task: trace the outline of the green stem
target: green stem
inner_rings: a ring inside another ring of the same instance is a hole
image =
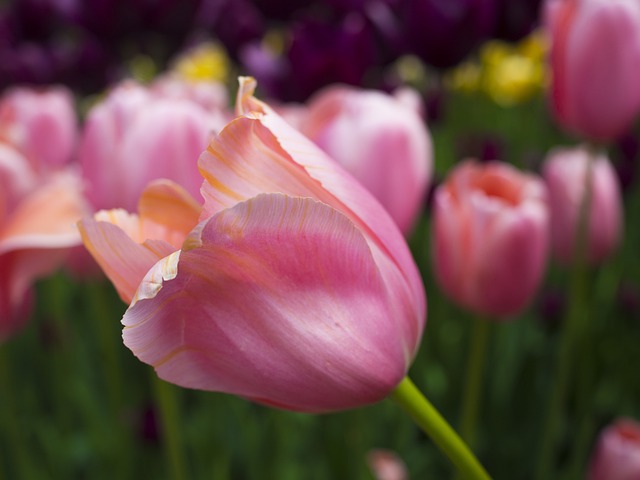
[[[468,360],[466,374],[466,383],[463,398],[463,404],[459,430],[461,436],[473,450],[474,445],[477,420],[477,416],[480,406],[480,401],[482,393],[482,380],[491,324],[485,319],[478,318],[473,321],[474,323]]]
[[[19,423],[21,415],[19,414],[15,400],[16,388],[12,381],[10,374],[8,345],[0,345],[0,400],[0,411],[2,423],[2,428],[0,428],[0,440],[4,440],[3,444],[8,447],[6,453],[8,462],[8,475],[11,476],[11,459],[13,459],[14,467],[13,472],[16,478],[32,478],[33,472],[30,466],[30,462],[26,455],[27,449],[25,434]],[[0,478],[2,478],[2,470],[0,467]]]
[[[585,191],[580,208],[575,243],[575,248],[570,280],[570,292],[569,303],[560,334],[560,342],[555,375],[548,407],[548,411],[544,427],[536,476],[536,480],[546,480],[554,477],[553,473],[555,461],[556,444],[558,439],[558,427],[562,422],[563,409],[565,404],[572,365],[572,360],[576,347],[580,342],[582,325],[588,312],[586,308],[587,288],[587,273],[586,258],[588,219],[591,204],[592,162],[593,155],[591,154],[585,177]]]
[[[441,415],[416,387],[409,378],[405,377],[389,396],[399,405],[433,441],[440,450],[445,454],[458,470],[463,478],[471,480],[476,479],[487,480],[491,478],[467,446]]]
[[[186,463],[183,450],[179,417],[179,408],[174,386],[162,380],[153,372],[152,374],[154,391],[162,422],[162,434],[163,444],[167,457],[173,480],[185,480],[190,478],[186,472]]]

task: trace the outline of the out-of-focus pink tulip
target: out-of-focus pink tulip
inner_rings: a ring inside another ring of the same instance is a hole
[[[387,450],[378,449],[370,451],[367,457],[367,462],[376,480],[407,480],[409,477],[407,468],[403,460],[394,452]]]
[[[224,126],[231,116],[225,107],[226,95],[218,84],[186,83],[175,79],[163,78],[148,87],[129,81],[116,86],[102,102],[92,108],[88,115],[80,144],[79,160],[83,168],[83,173],[88,182],[88,197],[96,209],[121,207],[133,211],[145,186],[152,180],[160,178],[171,179],[180,184],[193,195],[198,195],[202,179],[193,160],[205,148],[211,136]]]
[[[332,158],[337,161],[380,201],[403,232],[408,233],[421,211],[432,174],[433,157],[431,139],[425,124],[419,113],[420,103],[407,90],[398,98],[381,92],[344,86],[332,86],[313,96],[305,112],[298,115],[299,127],[302,133],[309,137]]]
[[[71,94],[61,89],[33,92],[23,89],[10,91],[0,101],[0,273],[0,342],[21,327],[28,317],[30,286],[36,278],[49,274],[60,265],[68,248],[81,243],[75,224],[90,211],[82,195],[82,184],[78,174],[72,167],[56,168],[68,162],[74,146],[69,144],[76,132],[67,130],[75,124],[66,116],[72,109]]]
[[[199,158],[199,167],[205,179],[202,189],[205,200],[197,225],[193,203],[169,184],[160,185],[164,194],[145,194],[138,217],[121,212],[103,212],[80,223],[83,239],[126,299],[134,297],[123,319],[125,344],[144,362],[153,365],[161,378],[185,387],[226,392],[282,408],[311,412],[345,409],[374,402],[386,396],[404,376],[418,346],[425,322],[426,300],[420,276],[400,231],[380,204],[342,168],[263,103],[252,97],[255,81],[244,78],[239,89],[237,111],[240,116],[227,125]],[[146,218],[152,220],[154,232],[143,233],[137,225]],[[167,231],[176,243],[185,238],[179,251],[171,245]]]
[[[550,205],[552,248],[555,256],[563,263],[571,263],[574,254],[581,206],[585,193],[586,179],[589,161],[592,163],[590,208],[588,214],[588,223],[586,233],[586,260],[593,264],[603,261],[615,250],[619,243],[622,231],[622,202],[619,181],[610,162],[605,155],[591,152],[585,147],[557,148],[549,153],[543,165],[543,175],[548,188]]]
[[[15,87],[5,93],[0,104],[0,140],[12,145],[25,156],[33,168],[42,173],[62,166],[71,160],[77,143],[77,121],[72,94],[64,87],[52,87],[38,90],[24,87]]]
[[[594,140],[611,140],[623,134],[640,112],[640,3],[636,0],[549,0],[546,5],[546,24],[551,37],[551,55],[552,81],[551,98],[553,110],[558,121],[569,130]]]
[[[482,165],[468,159],[453,170],[446,181],[435,191],[432,251],[436,277],[445,293],[462,306],[476,313],[501,318],[517,314],[530,302],[541,280],[547,260],[549,220],[544,183],[539,178],[519,171],[509,165],[496,162]]]
[[[618,420],[603,430],[600,435],[594,451],[591,458],[589,467],[588,480],[637,480],[640,476],[640,424],[630,419],[623,418]]]

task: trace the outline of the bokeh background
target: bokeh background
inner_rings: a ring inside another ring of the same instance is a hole
[[[561,128],[549,110],[549,38],[542,25],[541,0],[329,0],[323,1],[175,0],[13,0],[0,5],[0,93],[20,85],[37,86],[62,85],[72,90],[79,122],[120,81],[130,78],[145,85],[169,71],[188,81],[219,82],[228,92],[231,106],[239,75],[252,75],[258,80],[257,96],[278,105],[306,101],[322,88],[337,83],[390,92],[409,86],[417,91],[423,118],[432,138],[434,173],[415,225],[407,237],[426,287],[429,311],[426,332],[409,375],[453,426],[457,425],[464,394],[464,379],[474,315],[448,300],[433,276],[431,249],[432,191],[462,159],[500,160],[537,174],[549,149],[580,144],[584,139]],[[0,345],[0,479],[180,478],[177,463],[189,479],[369,479],[378,478],[370,460],[377,449],[394,452],[406,468],[406,479],[438,479],[453,476],[449,462],[395,405],[388,401],[351,411],[324,415],[308,415],[270,409],[226,394],[185,390],[157,380],[152,368],[139,362],[122,343],[120,319],[126,308],[111,285],[96,272],[81,274],[65,266],[37,281],[28,295],[27,322]],[[600,430],[618,417],[640,418],[640,257],[636,251],[640,241],[640,193],[636,168],[640,159],[640,130],[637,122],[605,146],[622,187],[625,230],[618,249],[604,263],[582,269],[581,292],[571,296],[571,270],[550,258],[544,279],[529,307],[507,322],[492,323],[474,451],[495,479],[534,479],[569,305],[576,297],[589,318],[574,349],[562,413],[555,419],[558,434],[552,478],[583,479]]]

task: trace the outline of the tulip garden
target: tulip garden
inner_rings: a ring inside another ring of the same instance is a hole
[[[0,5],[0,479],[407,480],[411,479],[640,480],[640,184],[640,2],[636,0],[378,0],[309,2],[232,0],[55,2],[11,0]]]

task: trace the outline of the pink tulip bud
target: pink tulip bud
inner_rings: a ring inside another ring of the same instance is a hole
[[[601,432],[590,461],[588,476],[588,480],[636,480],[640,478],[640,424],[630,419],[619,419]]]
[[[515,315],[529,303],[538,287],[546,265],[548,246],[548,215],[544,183],[535,176],[523,173],[504,163],[481,164],[468,160],[456,167],[445,182],[435,191],[432,250],[436,277],[445,293],[459,304],[475,313],[499,318]]]
[[[186,188],[192,195],[197,196],[202,180],[194,160],[206,146],[211,136],[225,124],[231,114],[220,107],[220,86],[216,84],[204,85],[181,84],[176,80],[160,79],[149,88],[132,82],[125,82],[112,90],[104,101],[95,106],[88,114],[80,146],[79,157],[88,186],[88,197],[96,209],[121,207],[130,210],[135,209],[137,201],[145,186],[152,180],[160,178],[171,179]]]
[[[543,175],[548,188],[550,205],[552,250],[557,259],[566,264],[572,261],[577,243],[576,236],[578,232],[580,211],[584,196],[589,161],[592,162],[590,207],[587,215],[588,223],[586,231],[586,257],[588,262],[593,264],[601,262],[615,250],[620,241],[622,229],[622,204],[619,181],[608,158],[603,154],[594,154],[585,147],[569,148],[559,148],[550,152],[544,162]]]
[[[403,378],[418,347],[425,321],[426,299],[421,279],[403,236],[382,206],[334,161],[253,95],[255,81],[243,78],[238,92],[237,117],[218,134],[198,160],[204,180],[202,191],[205,201],[201,212],[172,184],[152,185],[141,200],[137,217],[118,210],[102,212],[80,224],[84,242],[123,296],[132,302],[123,319],[125,344],[144,362],[153,365],[161,378],[184,387],[231,393],[265,404],[298,411],[316,412],[346,409],[374,402],[386,397]]]
[[[611,140],[623,134],[640,112],[640,4],[637,0],[552,0],[547,2],[546,21],[552,44],[551,50],[552,86],[551,93],[552,107],[558,121],[568,130],[594,140]]]
[[[51,87],[36,90],[24,87],[16,87],[7,91],[0,100],[0,140],[10,144],[25,156],[35,171],[44,172],[63,166],[71,160],[76,147],[77,137],[77,121],[73,97],[70,91],[63,87]]]
[[[422,209],[432,173],[433,157],[430,135],[419,113],[420,104],[414,91],[402,91],[398,98],[378,91],[360,90],[352,87],[336,86],[322,91],[310,100],[307,110],[300,121],[300,130],[350,173],[382,203],[402,231],[406,233],[410,231]]]

